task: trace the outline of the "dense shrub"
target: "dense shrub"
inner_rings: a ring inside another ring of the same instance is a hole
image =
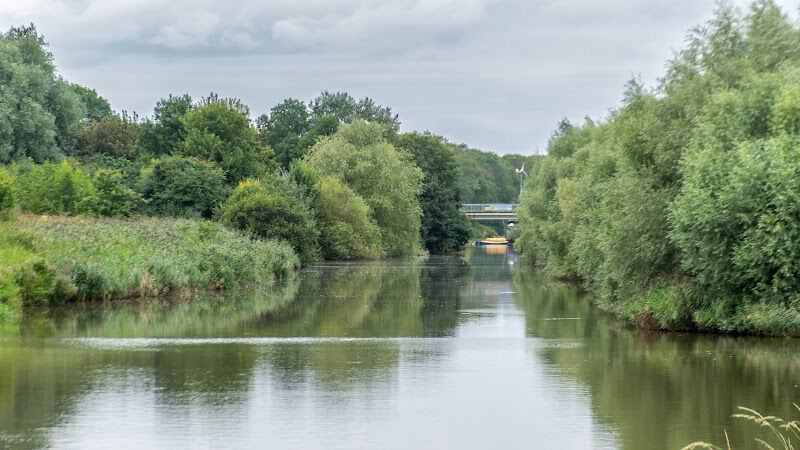
[[[380,240],[380,230],[371,220],[369,216],[369,209],[364,200],[352,190],[335,178],[326,177],[321,180],[320,194],[318,202],[319,208],[318,216],[321,230],[320,244],[323,256],[327,259],[361,259],[376,258],[381,255]]]
[[[319,256],[318,244],[319,234],[312,212],[304,201],[293,194],[287,179],[271,175],[260,181],[249,180],[241,183],[230,197],[221,207],[216,218],[224,224],[232,228],[245,231],[260,238],[281,239],[291,244],[304,264],[317,260]]]
[[[9,169],[14,173],[17,181],[18,203],[22,209],[38,214],[64,214],[71,215],[91,213],[93,209],[93,203],[95,199],[95,190],[90,177],[75,163],[66,159],[59,163],[47,162],[43,164],[23,164]]]
[[[14,179],[7,171],[0,167],[0,221],[8,219],[11,211],[15,204],[14,184]]]
[[[128,215],[136,209],[140,200],[139,194],[127,187],[124,183],[123,175],[119,171],[106,169],[99,169],[94,173],[93,181],[96,191],[96,198],[93,206],[93,210],[96,214],[104,216],[124,216]]]
[[[209,162],[203,162],[194,158],[171,156],[154,161],[151,167],[143,170],[140,191],[145,202],[141,209],[144,214],[173,216],[196,217],[211,217],[214,209],[226,199],[230,191],[225,184],[225,174],[216,164]]]

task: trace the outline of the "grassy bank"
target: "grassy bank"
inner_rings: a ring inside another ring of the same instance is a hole
[[[247,284],[268,282],[288,275],[299,268],[299,260],[289,245],[274,241],[253,239],[215,223],[201,220],[156,218],[102,219],[79,217],[54,217],[23,215],[13,222],[0,223],[0,320],[16,316],[25,304],[54,304],[71,300],[104,300],[165,295],[178,290],[195,289],[225,289]]]
[[[692,331],[722,333],[737,333],[800,337],[800,293],[782,301],[765,298],[753,303],[747,295],[713,294],[694,283],[687,278],[665,278],[653,283],[649,289],[639,295],[627,300],[613,302],[600,298],[598,304],[602,309],[612,312],[624,320],[639,328],[675,331]]]

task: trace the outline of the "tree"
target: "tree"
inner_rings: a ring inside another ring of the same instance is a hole
[[[300,138],[307,132],[310,126],[306,105],[301,101],[290,98],[271,108],[269,115],[261,115],[257,121],[259,129],[268,144],[274,149],[276,161],[284,168],[288,168],[291,161],[302,156],[303,149],[299,145]]]
[[[320,182],[320,195],[318,201],[318,215],[321,228],[320,246],[325,259],[365,259],[376,258],[381,255],[380,236],[380,229],[370,218],[369,208],[363,199],[351,189],[335,178],[325,176]]]
[[[92,121],[87,128],[78,134],[76,147],[78,156],[86,158],[96,155],[106,155],[118,158],[133,159],[138,129],[138,125],[126,116],[122,117],[115,115],[110,115]]]
[[[362,197],[370,208],[370,216],[380,228],[382,248],[387,255],[394,256],[411,254],[419,251],[421,210],[418,198],[422,190],[422,173],[407,153],[398,150],[384,139],[385,125],[375,123],[369,124],[362,120],[356,120],[349,124],[342,125],[335,134],[318,142],[306,157],[306,161],[322,176],[330,176],[338,179]]]
[[[64,80],[57,76],[52,55],[46,48],[47,44],[34,26],[12,28],[6,33],[0,35],[0,128],[0,164],[32,157],[37,163],[72,152],[73,142],[73,133],[79,129],[85,116],[85,108],[79,97]]]
[[[400,135],[397,140],[397,146],[409,153],[424,175],[422,193],[420,197],[422,212],[421,226],[422,240],[427,250],[432,253],[443,253],[455,251],[467,242],[471,233],[469,219],[459,211],[460,203],[460,194],[457,184],[458,173],[453,150],[444,143],[442,138],[428,134],[411,133]]]
[[[392,114],[391,108],[378,105],[371,99],[367,97],[357,101],[351,96],[345,92],[340,92],[332,93],[326,90],[316,98],[310,102],[309,107],[311,111],[311,120],[316,121],[327,116],[333,116],[343,123],[349,123],[357,119],[361,119],[369,122],[380,123],[388,125],[395,131],[399,128],[400,124],[398,115]]]
[[[272,155],[271,149],[263,144],[255,127],[251,124],[246,108],[235,100],[212,98],[186,113],[182,119],[185,135],[183,139],[176,147],[176,153],[186,156],[191,156],[215,162],[225,171],[228,184],[235,184],[244,179],[258,177],[274,168],[274,163],[269,159]]]
[[[87,119],[92,120],[97,120],[114,115],[114,111],[112,110],[108,100],[102,97],[93,89],[88,88],[75,83],[71,83],[70,87],[83,104]]]
[[[140,132],[136,144],[136,154],[141,155],[146,155],[154,157],[170,154],[172,151],[185,136],[184,124],[182,120],[185,114],[194,108],[192,98],[187,94],[180,96],[171,96],[159,100],[154,109],[154,115],[152,120],[147,119],[140,125]]]
[[[211,217],[215,208],[226,199],[230,191],[226,184],[224,171],[214,163],[200,161],[196,158],[175,156],[168,156],[155,161],[152,166],[143,170],[140,191],[145,201],[141,210],[144,214],[195,217],[199,216],[207,218]]]

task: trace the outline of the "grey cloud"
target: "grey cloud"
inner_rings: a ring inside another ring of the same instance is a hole
[[[67,0],[0,1],[0,28],[34,22],[50,42],[58,65],[68,79],[96,88],[117,108],[149,113],[158,98],[174,92],[202,96],[211,91],[242,98],[257,115],[289,96],[308,100],[324,89],[345,90],[357,97],[369,96],[399,113],[404,130],[429,129],[455,141],[498,152],[529,152],[543,147],[556,123],[563,116],[579,122],[586,114],[598,119],[619,102],[625,82],[637,73],[651,86],[664,71],[664,64],[682,44],[688,29],[710,18],[714,0],[608,0],[509,1],[489,0],[271,0],[171,0]],[[796,11],[799,0],[784,0],[787,10]]]

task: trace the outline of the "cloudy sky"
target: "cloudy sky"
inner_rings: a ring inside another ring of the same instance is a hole
[[[650,86],[663,74],[665,61],[682,45],[688,29],[709,19],[715,6],[713,0],[249,0],[0,0],[0,28],[33,22],[49,42],[60,71],[67,79],[96,89],[118,109],[150,114],[156,101],[170,93],[202,96],[211,91],[245,100],[255,117],[287,97],[309,100],[324,89],[347,91],[357,98],[368,96],[399,113],[404,130],[430,130],[460,143],[499,153],[530,153],[542,150],[557,121],[565,116],[577,122],[587,115],[598,119],[619,102],[625,82],[637,73]],[[795,18],[800,0],[780,0],[787,12]]]

